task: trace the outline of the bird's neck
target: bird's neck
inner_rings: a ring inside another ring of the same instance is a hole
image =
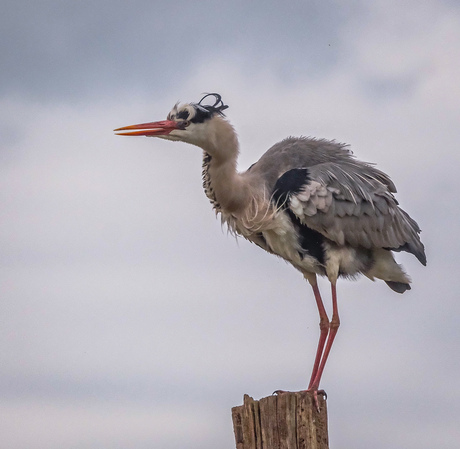
[[[206,195],[210,200],[216,211],[237,214],[246,208],[249,196],[247,189],[236,169],[239,150],[238,140],[235,132],[232,126],[224,120],[219,120],[211,138],[202,147],[204,151],[203,160],[203,185]]]
[[[205,151],[203,153],[202,175],[203,181],[203,186],[206,196],[207,196],[216,212],[222,212],[221,206],[218,201],[215,194],[213,186],[211,182],[211,176],[209,172],[210,165],[212,160],[212,156]]]

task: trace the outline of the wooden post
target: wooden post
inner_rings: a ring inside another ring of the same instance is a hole
[[[311,394],[306,392],[287,392],[279,395],[266,397],[256,401],[248,395],[244,395],[244,405],[232,408],[232,416],[236,445],[236,449],[328,449],[327,409],[325,400],[320,394],[318,398],[320,411],[317,411]]]

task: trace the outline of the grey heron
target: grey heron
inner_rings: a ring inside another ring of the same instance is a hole
[[[357,160],[344,144],[322,139],[289,137],[273,146],[254,164],[246,171],[241,173],[236,170],[239,145],[236,133],[223,114],[228,107],[217,93],[204,95],[198,103],[176,104],[169,113],[166,120],[122,127],[115,130],[119,135],[157,137],[173,141],[181,141],[200,147],[203,151],[203,188],[213,207],[232,232],[245,238],[261,248],[286,260],[302,273],[312,287],[320,318],[320,335],[312,371],[307,390],[313,393],[316,403],[321,377],[340,323],[337,302],[336,284],[339,277],[352,278],[362,274],[372,280],[381,278],[394,292],[403,293],[410,289],[410,278],[394,258],[393,251],[405,251],[411,253],[425,266],[426,262],[424,247],[419,238],[420,228],[414,220],[397,205],[395,185],[387,175],[370,164]],[[317,276],[326,276],[331,283],[332,317],[328,318],[317,283]]]

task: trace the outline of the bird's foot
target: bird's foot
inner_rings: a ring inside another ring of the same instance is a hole
[[[325,399],[327,399],[327,395],[325,391],[321,389],[321,390],[316,389],[312,388],[310,388],[306,390],[301,390],[298,392],[306,392],[312,394],[315,406],[319,414],[320,410],[320,409],[318,401],[318,394],[322,395]],[[275,395],[279,395],[287,393],[289,393],[289,391],[281,390],[276,390],[271,394]]]

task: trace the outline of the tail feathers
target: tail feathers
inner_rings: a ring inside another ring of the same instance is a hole
[[[403,293],[406,291],[411,289],[410,285],[407,283],[398,282],[390,281],[385,281],[388,286],[394,291],[398,293]]]

